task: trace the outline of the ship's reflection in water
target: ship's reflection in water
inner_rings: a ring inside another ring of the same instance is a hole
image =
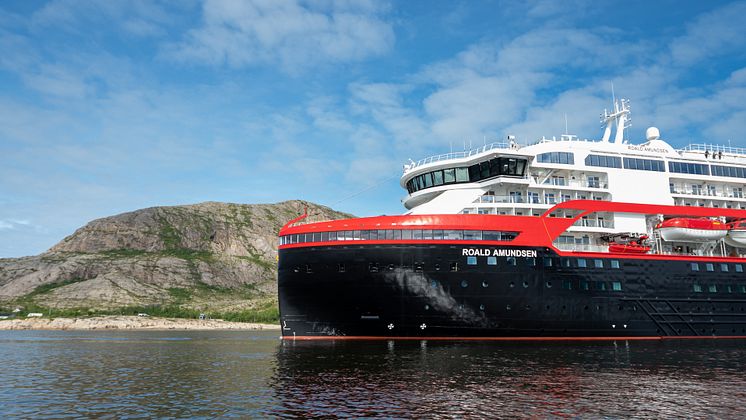
[[[739,417],[745,414],[743,402],[746,398],[746,342],[734,340],[631,342],[532,342],[512,343],[420,341],[372,341],[282,342],[277,352],[277,370],[271,382],[279,405],[277,414],[289,416],[480,417],[530,416],[639,417]]]
[[[522,342],[365,341],[281,342],[276,332],[100,331],[73,332],[55,331],[0,331],[0,418],[77,417],[188,418],[347,417],[552,417],[556,416],[625,417],[743,418],[746,398],[746,340],[639,342]]]

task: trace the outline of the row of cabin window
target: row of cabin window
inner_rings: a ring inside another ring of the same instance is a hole
[[[542,163],[569,164],[574,164],[574,154],[570,152],[549,152],[547,153],[543,153],[536,156],[537,162]]]
[[[468,240],[491,241],[511,241],[517,237],[518,232],[467,230],[427,230],[417,229],[405,230],[399,229],[389,230],[365,230],[320,232],[280,236],[280,245],[313,242],[372,240]]]
[[[668,166],[669,172],[676,173],[703,175],[710,175],[710,167],[713,176],[746,178],[746,168],[720,165],[712,165],[682,162],[669,161]],[[665,172],[663,161],[646,159],[624,158],[624,168],[629,169]],[[599,167],[622,168],[622,158],[615,156],[609,156],[588,154],[585,160],[585,165]]]
[[[701,164],[682,162],[669,161],[668,163],[669,171],[673,173],[695,174],[698,175],[710,175],[709,168],[707,164]]]
[[[524,177],[527,161],[523,159],[500,157],[466,167],[450,168],[426,173],[415,177],[407,182],[407,188],[410,194],[423,189],[444,185],[459,183],[476,182],[493,177],[500,176],[505,176]]]
[[[615,156],[610,156],[590,154],[586,156],[585,162],[586,166],[604,167],[621,169],[622,167],[626,169],[652,171],[665,172],[664,162],[660,160],[647,159],[631,158],[626,157],[622,159],[622,158]]]
[[[717,176],[727,177],[746,178],[746,168],[741,167],[737,167],[716,165],[711,165],[712,175]]]
[[[725,263],[717,263],[719,264],[711,263],[706,263],[702,264],[694,262],[690,264],[691,271],[701,271],[702,265],[705,271],[710,272],[714,272],[717,264],[720,272],[730,272],[729,264]],[[734,264],[734,271],[738,273],[743,273],[743,264]]]
[[[718,291],[726,293],[739,293],[746,294],[746,285],[720,285],[719,289],[717,285],[713,284],[705,285],[697,284],[693,284],[693,291],[697,293],[701,293],[704,291],[711,293],[717,293]]]
[[[597,281],[579,280],[575,281],[567,279],[568,280],[563,280],[561,285],[563,290],[597,290],[604,291],[608,290],[617,291],[622,291],[622,283],[618,281],[607,282],[605,281]],[[548,280],[543,283],[547,289],[554,287],[554,284],[552,280]],[[466,280],[462,280],[459,285],[463,288],[468,288],[470,283]],[[440,286],[440,282],[436,280],[431,280],[431,287],[436,288]],[[481,281],[481,288],[488,288],[490,284],[488,281]],[[527,288],[530,286],[528,281],[522,281],[522,288]],[[516,283],[512,281],[508,284],[510,288],[516,288]]]
[[[554,266],[570,268],[606,268],[606,265],[603,259],[593,259],[591,265],[586,259],[580,258],[575,259],[563,258],[543,257],[543,267],[552,267]],[[478,256],[467,256],[467,265],[478,265]],[[608,268],[617,269],[621,268],[618,260],[609,260]],[[487,256],[486,261],[487,265],[497,265],[497,257],[491,256]],[[516,266],[517,262],[515,257],[506,257],[506,264],[510,266]],[[536,266],[536,258],[528,257],[530,258],[526,258],[526,265],[531,266]]]

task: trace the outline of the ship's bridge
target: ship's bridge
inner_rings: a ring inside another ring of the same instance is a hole
[[[481,196],[483,184],[498,182],[502,179],[510,179],[511,183],[528,184],[527,170],[531,156],[519,153],[517,145],[513,146],[507,143],[491,143],[480,148],[468,151],[433,156],[404,166],[404,173],[400,180],[401,185],[410,194],[402,201],[406,208],[410,209],[432,200],[447,191],[449,195],[458,195],[461,204],[465,196]]]

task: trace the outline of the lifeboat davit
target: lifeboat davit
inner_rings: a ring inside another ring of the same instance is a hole
[[[737,221],[727,224],[728,232],[725,238],[725,242],[729,245],[735,247],[746,247],[746,220],[740,220],[742,221]]]
[[[660,223],[656,226],[663,240],[668,241],[693,242],[707,242],[716,241],[724,238],[728,232],[728,226],[720,221],[703,218],[671,218]]]

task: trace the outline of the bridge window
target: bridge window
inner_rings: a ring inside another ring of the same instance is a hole
[[[596,155],[591,154],[586,157],[585,162],[586,166],[604,167],[615,168],[621,168],[621,158],[616,156],[612,156]]]
[[[628,158],[625,157],[623,160],[625,169],[641,170],[650,171],[665,172],[663,161],[657,160],[648,159]]]
[[[569,164],[574,164],[574,154],[569,152],[550,152],[548,153],[544,153],[537,155],[537,162],[542,163]]]
[[[444,183],[448,184],[453,183],[456,181],[455,173],[455,169],[453,168],[449,168],[451,169],[446,169],[443,171],[444,177]]]
[[[434,172],[433,173],[433,182],[434,186],[439,186],[443,184],[443,171],[436,171]]]

